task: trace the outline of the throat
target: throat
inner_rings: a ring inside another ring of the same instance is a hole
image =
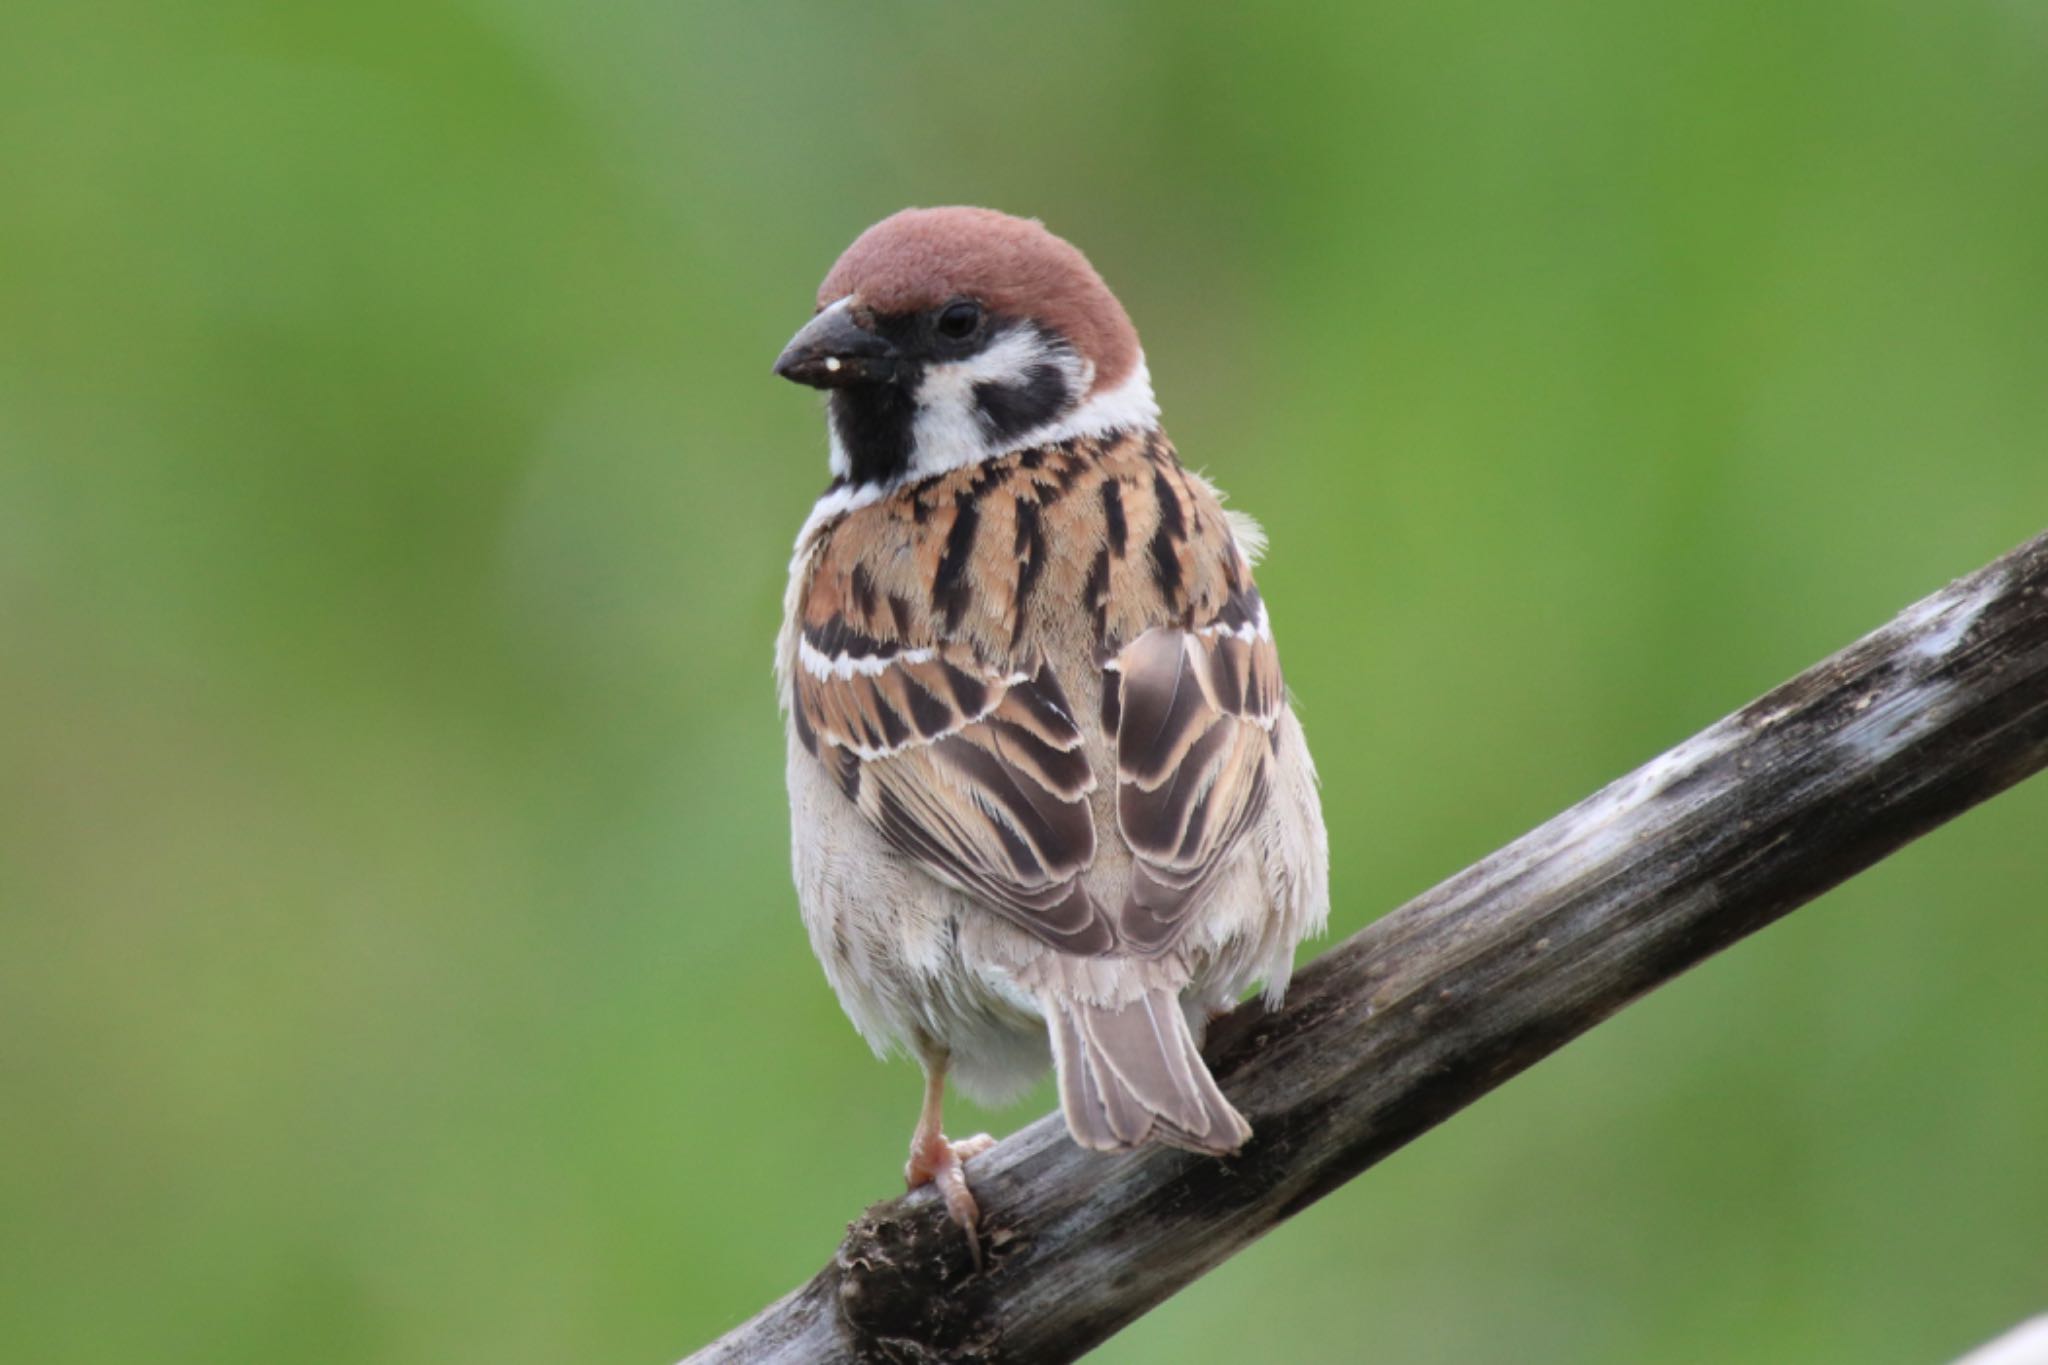
[[[827,406],[831,439],[831,467],[834,475],[852,485],[889,484],[909,474],[916,447],[915,429],[918,410],[913,400],[896,385],[860,386],[834,391]]]

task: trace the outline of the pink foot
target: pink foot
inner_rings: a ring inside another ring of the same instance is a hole
[[[995,1138],[985,1133],[954,1142],[939,1134],[915,1141],[905,1171],[907,1188],[914,1189],[926,1184],[936,1184],[952,1219],[966,1233],[971,1259],[978,1272],[983,1265],[978,1234],[979,1208],[967,1184],[964,1167],[967,1160],[995,1146]]]

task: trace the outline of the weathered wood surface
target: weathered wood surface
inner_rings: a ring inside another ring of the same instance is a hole
[[[1087,1153],[1069,1142],[1056,1114],[1039,1120],[970,1164],[990,1256],[987,1274],[972,1274],[966,1245],[929,1189],[867,1210],[819,1275],[691,1359],[698,1362],[1053,1361],[1073,1359],[1282,1221],[1647,991],[2048,764],[2048,533],[1949,588],[1333,948],[1301,973],[1279,1012],[1247,1007],[1218,1025],[1207,1049],[1223,1087],[1254,1125],[1256,1137],[1238,1157],[1221,1161],[1162,1150],[1121,1157]]]
[[[1958,1359],[1953,1365],[2048,1365],[2048,1314],[2030,1319],[1994,1340]]]

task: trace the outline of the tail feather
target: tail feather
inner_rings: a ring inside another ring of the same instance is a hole
[[[1153,1119],[1127,1088],[1116,1083],[1087,1044],[1085,1034],[1064,1009],[1054,1009],[1055,1056],[1062,1106],[1070,1131],[1082,1145],[1101,1150],[1118,1150],[1140,1145],[1153,1127]]]
[[[1123,1150],[1154,1141],[1209,1154],[1233,1153],[1252,1135],[1249,1125],[1221,1094],[1200,1056],[1174,991],[1155,989],[1118,1009],[1050,998],[1046,1002],[1063,1112],[1076,1142],[1096,1150]]]

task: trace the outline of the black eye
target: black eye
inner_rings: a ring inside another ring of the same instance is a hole
[[[962,340],[972,335],[981,323],[982,311],[978,304],[970,300],[957,300],[947,305],[938,315],[936,326],[940,335],[953,340]]]

